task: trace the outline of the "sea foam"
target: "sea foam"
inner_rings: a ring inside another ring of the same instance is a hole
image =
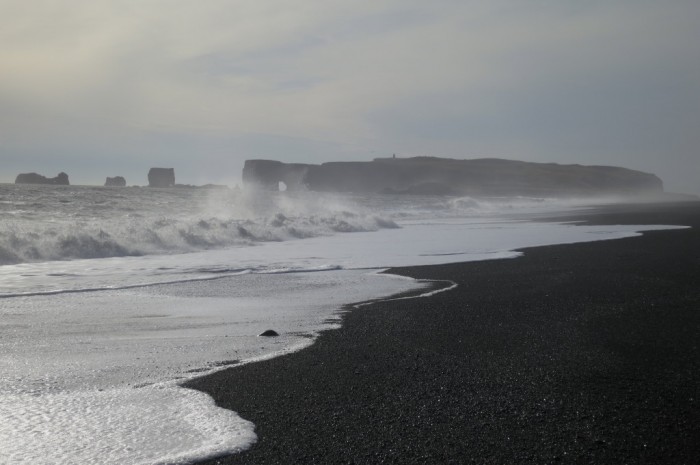
[[[4,419],[0,432],[0,460],[6,464],[37,463],[67,464],[86,463],[123,464],[172,464],[185,463],[242,451],[257,441],[253,424],[240,418],[234,412],[215,407],[212,398],[200,392],[175,386],[160,385],[133,389],[87,390],[37,395],[31,394],[13,394],[0,396],[0,418]]]

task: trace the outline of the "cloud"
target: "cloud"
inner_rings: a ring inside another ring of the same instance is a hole
[[[665,147],[686,164],[697,143],[700,56],[696,23],[700,7],[696,2],[608,1],[442,1],[224,0],[40,0],[34,1],[0,0],[0,121],[4,134],[0,151],[16,153],[24,149],[37,153],[57,145],[76,152],[121,152],[126,161],[157,145],[173,151],[173,157],[187,156],[175,141],[185,138],[211,142],[214,151],[254,146],[233,141],[253,140],[277,154],[284,152],[274,140],[302,141],[287,156],[300,157],[316,143],[317,153],[335,146],[342,155],[368,156],[373,151],[462,156],[485,153],[507,157],[632,165],[656,170],[658,152]]]

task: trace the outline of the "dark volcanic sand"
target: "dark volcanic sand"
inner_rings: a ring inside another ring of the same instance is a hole
[[[637,463],[700,464],[700,204],[612,207],[586,218],[595,223],[674,224],[693,225],[693,229],[649,233],[629,239],[527,249],[523,258],[399,269],[392,272],[419,278],[455,280],[459,288],[427,298],[382,302],[347,312],[342,329],[324,333],[312,347],[291,355],[228,370],[188,383],[212,395],[218,404],[255,423],[259,441],[250,451],[206,463],[246,464],[411,463]]]

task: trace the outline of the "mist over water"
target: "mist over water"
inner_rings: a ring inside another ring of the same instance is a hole
[[[309,192],[274,192],[220,188],[194,189],[111,188],[76,186],[0,185],[0,265],[45,261],[184,253],[205,250],[254,245],[261,242],[284,241],[352,232],[374,231],[387,228],[398,228],[396,221],[427,216],[449,217],[465,215],[485,215],[577,205],[576,201],[557,201],[549,199],[484,199],[405,196],[381,196],[325,194]]]
[[[62,187],[0,185],[0,213],[4,220],[0,226],[0,264],[87,258],[96,258],[181,253],[227,247],[252,245],[259,242],[280,241],[346,232],[369,231],[396,226],[391,220],[343,204],[340,198],[329,196],[323,198],[313,195],[305,195],[294,198],[280,193],[242,191],[225,189],[178,189]]]

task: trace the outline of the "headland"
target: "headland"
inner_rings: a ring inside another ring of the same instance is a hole
[[[273,160],[246,160],[243,171],[243,183],[277,191],[281,182],[287,189],[332,192],[384,193],[399,194],[494,196],[586,196],[658,194],[663,192],[663,182],[655,175],[625,168],[610,166],[564,165],[553,163],[538,163],[491,158],[463,160],[433,157],[415,157],[411,158],[378,158],[368,162],[331,162],[318,165],[280,162]]]

